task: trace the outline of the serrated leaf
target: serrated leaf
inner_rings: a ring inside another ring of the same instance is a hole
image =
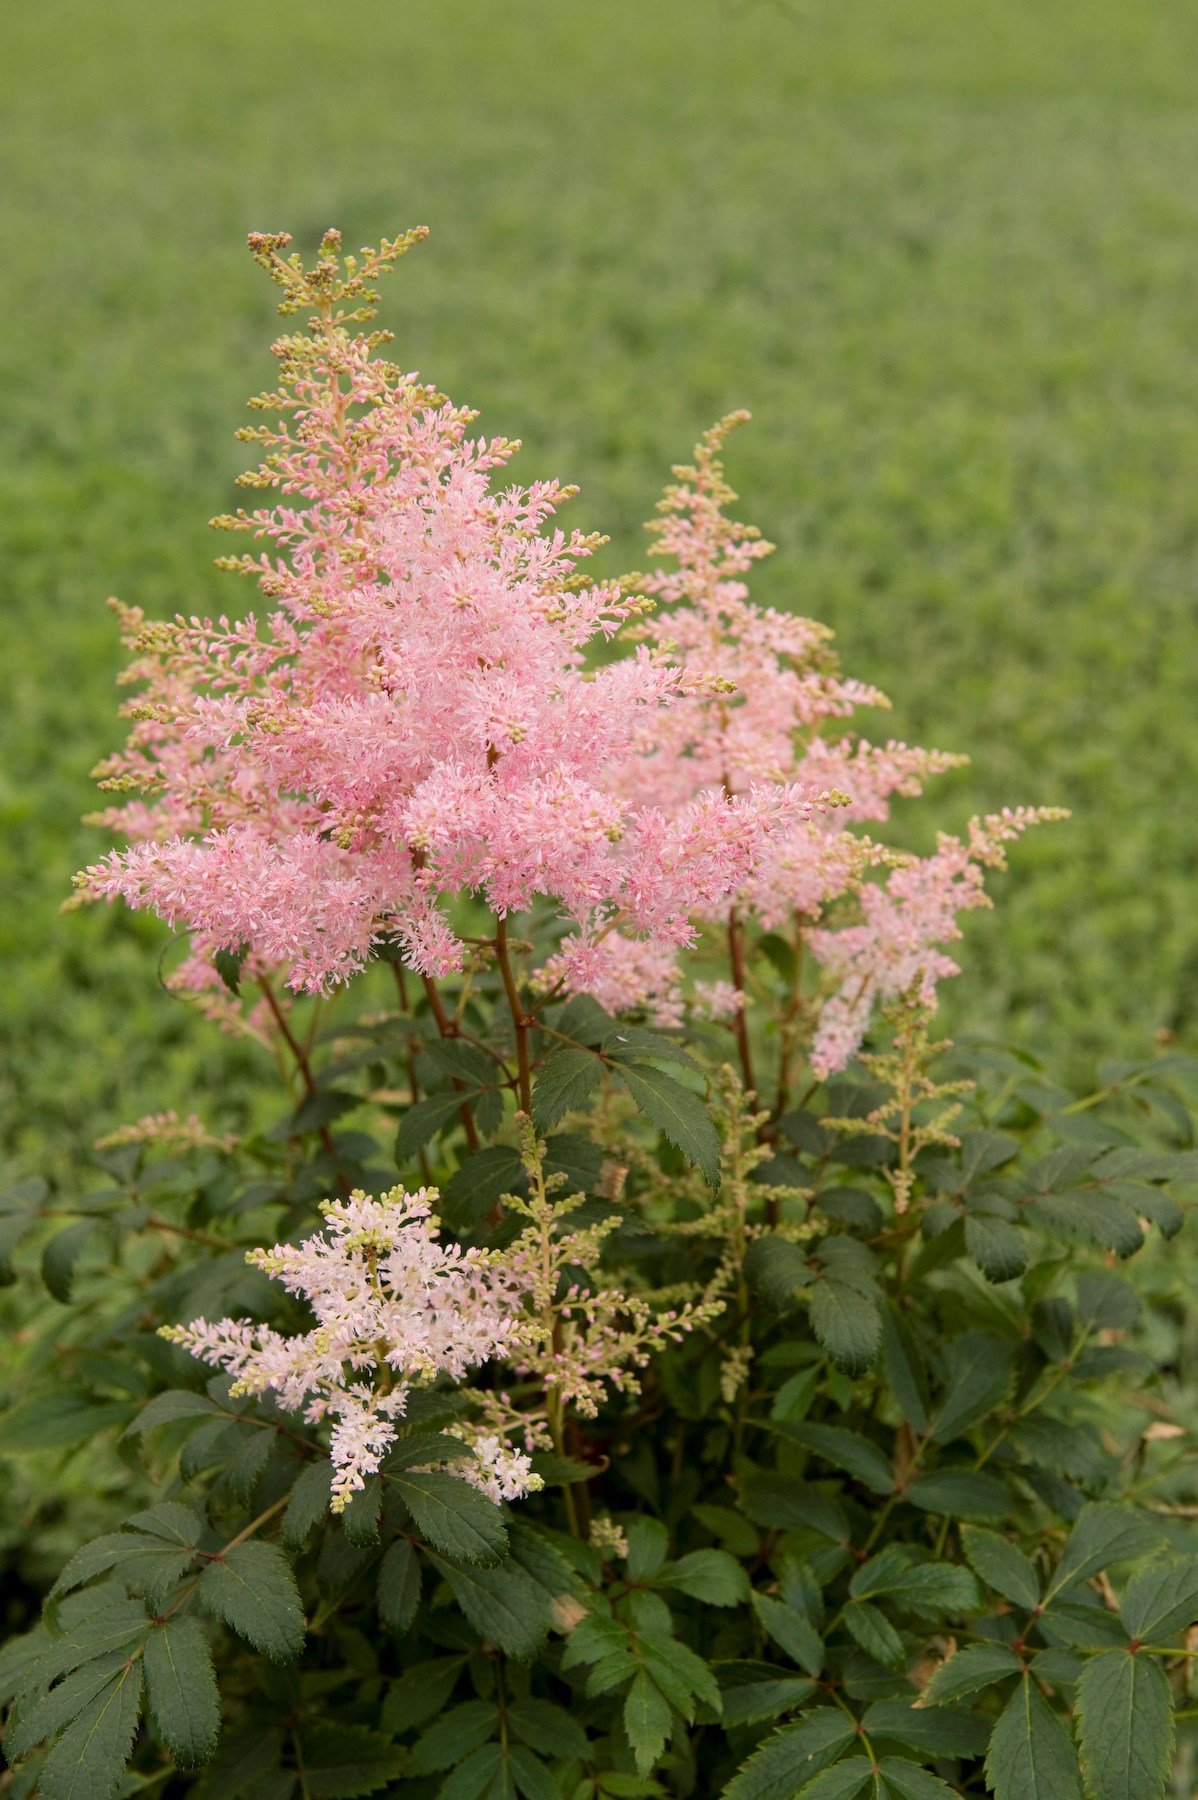
[[[946,1393],[933,1410],[932,1429],[935,1440],[942,1443],[962,1434],[995,1410],[1005,1397],[1011,1380],[1012,1353],[1009,1345],[980,1331],[968,1330],[952,1342],[950,1353],[951,1376]]]
[[[1082,1765],[1094,1800],[1162,1800],[1172,1761],[1174,1725],[1171,1689],[1164,1671],[1153,1658],[1119,1649],[1103,1652],[1089,1659],[1076,1684],[1076,1704]]]
[[[222,1408],[205,1395],[186,1390],[169,1390],[153,1397],[140,1411],[137,1416],[127,1427],[124,1436],[129,1437],[139,1436],[158,1426],[186,1418],[211,1420],[227,1416]]]
[[[800,1790],[801,1800],[852,1800],[873,1782],[873,1763],[867,1758],[858,1754],[854,1754],[823,1772]]]
[[[585,1731],[562,1707],[530,1696],[511,1702],[507,1710],[508,1727],[514,1736],[535,1751],[550,1757],[585,1759],[588,1753],[588,1742]]]
[[[667,1528],[661,1521],[645,1514],[629,1521],[625,1534],[628,1546],[627,1571],[629,1580],[638,1584],[653,1578],[664,1565],[668,1553],[669,1539]]]
[[[108,1800],[119,1784],[131,1752],[140,1712],[142,1680],[141,1661],[127,1662],[67,1728],[49,1752],[40,1772],[38,1791],[43,1800]]]
[[[691,1162],[699,1167],[709,1187],[716,1189],[720,1184],[720,1143],[718,1134],[704,1101],[674,1078],[646,1063],[619,1064],[617,1071],[640,1112]]]
[[[1132,1579],[1123,1595],[1119,1614],[1129,1636],[1142,1642],[1161,1643],[1198,1621],[1198,1554],[1155,1562]]]
[[[377,1601],[380,1620],[392,1632],[398,1635],[408,1631],[419,1605],[421,1592],[421,1571],[414,1547],[409,1540],[399,1538],[388,1547],[380,1566],[377,1588]]]
[[[1092,1330],[1107,1329],[1127,1330],[1135,1325],[1140,1309],[1139,1296],[1127,1280],[1107,1270],[1087,1270],[1078,1274],[1076,1284],[1078,1317],[1082,1325]]]
[[[657,1686],[642,1668],[637,1671],[624,1702],[623,1719],[626,1733],[633,1751],[638,1773],[643,1776],[649,1776],[660,1757],[671,1729],[671,1712],[669,1704]]]
[[[406,1759],[405,1754],[380,1734],[357,1724],[305,1724],[302,1728],[301,1744],[304,1787],[313,1800],[350,1800],[387,1786],[400,1773]]]
[[[470,1231],[500,1199],[502,1195],[518,1188],[524,1174],[519,1154],[509,1146],[486,1146],[466,1159],[441,1190],[438,1212],[453,1231]]]
[[[1011,1496],[1004,1483],[998,1478],[979,1471],[948,1469],[919,1477],[905,1489],[904,1499],[922,1510],[955,1518],[999,1520],[1007,1516],[1012,1508]]]
[[[655,1586],[679,1591],[712,1606],[721,1607],[734,1606],[748,1600],[751,1587],[743,1567],[727,1552],[713,1548],[690,1552],[663,1570],[656,1578]]]
[[[723,1700],[722,1720],[726,1729],[741,1725],[769,1722],[804,1703],[815,1691],[815,1682],[805,1677],[786,1675],[776,1665],[754,1661],[729,1661],[714,1665]]]
[[[722,1704],[720,1689],[709,1664],[684,1644],[671,1637],[652,1630],[644,1630],[640,1638],[640,1652],[650,1673],[670,1702],[689,1721],[693,1719],[693,1702],[697,1699],[719,1714]]]
[[[492,1567],[451,1563],[429,1553],[431,1559],[448,1584],[467,1619],[484,1638],[509,1655],[523,1660],[533,1655],[544,1642],[552,1621],[549,1596],[513,1558]]]
[[[456,1706],[435,1721],[416,1744],[411,1755],[411,1769],[416,1774],[434,1773],[460,1763],[498,1732],[500,1721],[498,1709],[492,1701],[477,1699]]]
[[[753,1470],[740,1476],[738,1485],[742,1509],[754,1523],[777,1529],[810,1528],[837,1544],[846,1542],[849,1536],[848,1522],[838,1503],[816,1487],[793,1478]]]
[[[959,1790],[952,1788],[935,1774],[908,1761],[895,1758],[883,1758],[880,1766],[889,1794],[899,1796],[899,1800],[956,1800]]]
[[[813,1331],[838,1367],[851,1374],[860,1374],[874,1362],[880,1346],[882,1331],[881,1313],[877,1301],[843,1280],[824,1275],[810,1290],[809,1314]]]
[[[1161,1546],[1161,1531],[1152,1521],[1129,1507],[1103,1502],[1092,1502],[1082,1508],[1045,1596],[1047,1602],[1066,1588],[1116,1564],[1133,1560]]]
[[[926,1374],[913,1333],[897,1307],[889,1304],[881,1314],[882,1331],[881,1336],[882,1367],[885,1378],[904,1417],[916,1432],[922,1434],[927,1427],[929,1402]]]
[[[964,1525],[961,1532],[962,1548],[971,1566],[990,1588],[1019,1607],[1029,1611],[1040,1603],[1040,1582],[1034,1566],[1024,1553],[998,1534],[972,1525]]]
[[[964,1223],[965,1241],[968,1252],[987,1279],[995,1284],[1005,1282],[1022,1274],[1029,1261],[1029,1247],[1024,1233],[1008,1221],[989,1213],[969,1212]]]
[[[507,1746],[507,1761],[509,1774],[514,1781],[517,1793],[525,1800],[560,1800],[560,1788],[543,1762],[526,1746],[517,1742],[509,1742]]]
[[[1055,1193],[1037,1198],[1028,1210],[1036,1222],[1071,1241],[1093,1243],[1116,1252],[1121,1257],[1127,1257],[1140,1248],[1143,1242],[1143,1234],[1135,1211],[1130,1205],[1113,1194],[1095,1186],[1069,1192]]]
[[[150,1711],[160,1734],[179,1766],[193,1768],[206,1761],[215,1749],[220,1727],[219,1699],[210,1653],[202,1627],[194,1617],[177,1616],[165,1620],[147,1639],[144,1655],[146,1689]]]
[[[1023,1664],[1019,1656],[1003,1643],[980,1642],[957,1651],[937,1668],[923,1693],[922,1701],[925,1706],[953,1701],[980,1691],[996,1682],[1023,1671]]]
[[[723,1800],[790,1800],[801,1788],[835,1762],[836,1758],[856,1740],[855,1721],[831,1706],[808,1713],[772,1735],[738,1771],[724,1791]]]
[[[0,1416],[0,1451],[8,1455],[25,1454],[42,1450],[66,1448],[93,1439],[111,1427],[127,1425],[134,1406],[124,1402],[98,1402],[68,1391],[60,1390],[43,1393],[27,1399]]]
[[[563,1046],[546,1058],[537,1073],[532,1092],[532,1118],[538,1133],[548,1131],[568,1112],[581,1109],[605,1072],[605,1064],[598,1055],[589,1050]]]
[[[506,1764],[500,1744],[488,1743],[476,1749],[460,1763],[446,1779],[437,1791],[437,1800],[513,1800],[513,1790],[506,1778]]]
[[[786,1310],[800,1293],[815,1281],[815,1273],[803,1248],[773,1234],[765,1234],[750,1241],[745,1254],[744,1270],[750,1289],[770,1306],[780,1311]]]
[[[282,1520],[281,1533],[284,1544],[290,1549],[300,1549],[328,1511],[331,1495],[332,1468],[327,1459],[304,1467],[294,1482]]]
[[[888,1668],[899,1669],[905,1666],[907,1658],[901,1638],[884,1614],[869,1602],[850,1600],[843,1609],[842,1621],[858,1645],[879,1663]]]
[[[150,1628],[150,1620],[141,1601],[122,1597],[116,1598],[108,1584],[100,1584],[96,1589],[68,1597],[59,1607],[65,1635],[51,1638],[28,1668],[34,1684],[46,1683],[109,1651],[132,1646]],[[77,1618],[67,1616],[80,1601],[88,1602],[91,1610]]]
[[[1126,1633],[1117,1615],[1108,1611],[1098,1603],[1089,1589],[1081,1589],[1088,1599],[1084,1602],[1073,1602],[1058,1598],[1052,1600],[1040,1621],[1040,1629],[1051,1644],[1062,1642],[1074,1648],[1096,1650],[1126,1645]]]
[[[54,1235],[47,1243],[43,1251],[41,1266],[42,1277],[48,1290],[55,1299],[65,1304],[70,1302],[75,1265],[98,1228],[96,1219],[85,1218],[77,1221]]]
[[[433,1716],[443,1711],[466,1660],[460,1657],[439,1658],[413,1665],[391,1684],[383,1703],[380,1718],[382,1728],[393,1735],[417,1727]]]
[[[810,1676],[818,1676],[823,1668],[824,1649],[818,1633],[804,1616],[783,1602],[770,1596],[754,1592],[752,1596],[753,1607],[763,1628],[788,1656]]]
[[[925,1616],[936,1617],[946,1613],[960,1616],[982,1610],[981,1594],[973,1575],[966,1569],[948,1563],[914,1561],[898,1546],[890,1546],[858,1569],[850,1583],[850,1593],[855,1600],[886,1596],[901,1607]]]
[[[861,1434],[842,1427],[805,1423],[779,1422],[773,1429],[835,1467],[846,1470],[871,1491],[880,1495],[889,1495],[894,1490],[894,1470],[878,1447]]]
[[[381,1477],[376,1474],[368,1477],[363,1486],[352,1493],[340,1516],[341,1526],[349,1543],[359,1548],[372,1547],[380,1542],[379,1524],[382,1507],[383,1489]]]
[[[427,1145],[431,1138],[459,1115],[462,1105],[470,1096],[456,1091],[448,1094],[440,1093],[426,1096],[408,1108],[400,1123],[396,1137],[395,1154],[398,1164],[406,1162]]]
[[[863,1727],[871,1737],[884,1738],[929,1756],[975,1757],[983,1753],[989,1740],[991,1721],[980,1714],[957,1706],[942,1705],[927,1709],[900,1699],[879,1699],[868,1707],[862,1719]]]
[[[985,1763],[986,1776],[996,1800],[1083,1800],[1077,1757],[1064,1722],[1048,1706],[1031,1678],[1025,1676],[995,1725]]]
[[[260,1542],[247,1542],[233,1547],[219,1560],[209,1563],[200,1579],[199,1594],[201,1603],[260,1651],[275,1661],[287,1661],[298,1655],[303,1646],[305,1632],[303,1612],[294,1576],[280,1548]]]
[[[407,1505],[422,1536],[438,1550],[455,1559],[488,1564],[497,1563],[508,1547],[500,1509],[464,1480],[444,1473],[416,1473],[405,1471],[392,1474],[390,1480]]]
[[[4,1753],[9,1765],[18,1763],[38,1744],[67,1725],[107,1688],[127,1662],[123,1653],[107,1653],[75,1670],[44,1695],[21,1704],[9,1715],[4,1734]]]

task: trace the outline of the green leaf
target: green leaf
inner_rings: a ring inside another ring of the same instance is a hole
[[[1083,1769],[1093,1800],[1162,1800],[1172,1761],[1174,1726],[1171,1690],[1165,1672],[1153,1658],[1119,1649],[1103,1652],[1089,1659],[1076,1684],[1076,1708]]]
[[[838,1367],[851,1374],[860,1374],[873,1363],[880,1347],[882,1332],[882,1318],[877,1301],[845,1281],[824,1275],[810,1291],[809,1314],[813,1331]]]
[[[957,1800],[958,1790],[953,1788],[931,1772],[908,1761],[895,1758],[884,1758],[879,1766],[890,1793],[899,1796],[901,1800]]]
[[[285,1546],[295,1550],[301,1548],[328,1511],[331,1494],[332,1469],[329,1460],[323,1459],[303,1468],[294,1483],[282,1518],[281,1535]]]
[[[140,1660],[125,1663],[68,1727],[49,1752],[42,1767],[37,1789],[42,1800],[108,1800],[119,1784],[131,1751],[140,1713],[142,1676]]]
[[[502,1195],[518,1188],[524,1175],[519,1153],[507,1146],[489,1146],[480,1150],[466,1159],[441,1190],[438,1212],[453,1231],[470,1231],[500,1199]]]
[[[998,1534],[972,1525],[964,1525],[961,1531],[962,1546],[967,1560],[978,1575],[998,1594],[1027,1611],[1037,1606],[1040,1599],[1040,1582],[1034,1566],[1024,1553]]]
[[[873,1779],[873,1764],[863,1755],[854,1755],[834,1765],[799,1790],[800,1800],[854,1800]]]
[[[462,1104],[470,1096],[456,1091],[448,1094],[438,1093],[425,1097],[408,1108],[401,1121],[396,1138],[395,1153],[397,1164],[406,1162],[428,1143],[431,1138],[459,1114]]]
[[[401,1472],[389,1477],[411,1512],[420,1532],[435,1548],[456,1559],[486,1564],[496,1564],[508,1547],[500,1509],[464,1480],[447,1474]]]
[[[715,1664],[714,1669],[720,1684],[723,1704],[722,1718],[725,1728],[770,1721],[802,1704],[815,1692],[815,1682],[803,1677],[785,1675],[776,1665],[755,1661],[729,1661]]]
[[[975,1757],[984,1753],[989,1738],[991,1721],[980,1714],[957,1706],[943,1705],[927,1708],[898,1699],[881,1699],[874,1702],[863,1715],[862,1724],[871,1737],[884,1738],[929,1756]]]
[[[662,1522],[646,1514],[629,1521],[625,1534],[628,1546],[627,1571],[629,1580],[638,1584],[654,1578],[664,1565],[668,1553],[669,1539],[667,1528]]]
[[[513,1558],[491,1568],[450,1563],[430,1554],[430,1558],[448,1584],[467,1619],[484,1638],[509,1655],[523,1660],[533,1655],[545,1641],[551,1622],[549,1596]]]
[[[1040,1621],[1040,1627],[1050,1643],[1056,1644],[1059,1640],[1077,1649],[1101,1650],[1113,1646],[1125,1647],[1126,1633],[1118,1617],[1104,1608],[1087,1587],[1079,1591],[1086,1596],[1085,1601],[1073,1602],[1059,1598],[1052,1601]]]
[[[388,1630],[398,1635],[407,1632],[419,1605],[421,1590],[421,1571],[414,1547],[408,1539],[397,1539],[388,1547],[379,1570],[377,1593],[379,1617]]]
[[[341,1514],[341,1525],[348,1542],[358,1548],[372,1547],[380,1542],[379,1524],[382,1505],[382,1479],[376,1474],[369,1477],[362,1488],[355,1490],[351,1495]]]
[[[261,1542],[246,1542],[232,1548],[220,1560],[209,1563],[200,1580],[199,1597],[202,1604],[271,1660],[284,1661],[297,1656],[303,1647],[305,1630],[300,1597],[290,1566],[279,1547]]]
[[[543,1762],[527,1747],[518,1743],[509,1742],[506,1751],[508,1771],[515,1784],[517,1792],[526,1800],[560,1800],[560,1789]]]
[[[769,1737],[734,1776],[723,1792],[722,1800],[791,1800],[801,1787],[824,1771],[856,1740],[855,1722],[837,1709],[824,1706],[806,1714]]]
[[[1134,1208],[1124,1200],[1097,1187],[1087,1187],[1073,1191],[1040,1196],[1032,1202],[1029,1211],[1036,1223],[1072,1241],[1093,1243],[1116,1252],[1121,1257],[1127,1257],[1140,1248],[1143,1242],[1143,1234]]]
[[[895,1477],[891,1465],[876,1445],[860,1434],[842,1427],[803,1423],[780,1422],[772,1428],[781,1435],[809,1450],[824,1461],[847,1471],[875,1494],[888,1495],[893,1492]]]
[[[380,1722],[383,1730],[394,1735],[423,1724],[426,1720],[443,1711],[465,1662],[463,1657],[443,1657],[412,1665],[390,1686],[381,1709]]]
[[[150,1711],[160,1734],[179,1766],[192,1768],[206,1761],[215,1749],[220,1727],[219,1698],[207,1641],[197,1618],[177,1615],[166,1620],[149,1635],[144,1652],[145,1678]]]
[[[802,1247],[772,1234],[765,1234],[749,1242],[744,1259],[744,1271],[751,1290],[778,1312],[787,1310],[801,1291],[810,1286],[816,1277],[808,1256]]]
[[[935,1561],[913,1561],[901,1546],[891,1545],[857,1570],[850,1584],[850,1593],[856,1600],[887,1596],[901,1607],[929,1617],[951,1614],[959,1616],[981,1611],[982,1597],[973,1575],[959,1566]]]
[[[507,1725],[514,1736],[535,1751],[550,1757],[584,1760],[588,1753],[588,1742],[585,1731],[563,1708],[544,1700],[526,1697],[513,1702],[507,1709]]]
[[[506,1777],[506,1764],[500,1745],[488,1742],[476,1749],[459,1764],[437,1791],[438,1800],[485,1800],[512,1800],[512,1788]]]
[[[126,1664],[127,1659],[122,1652],[106,1654],[73,1671],[47,1693],[34,1701],[22,1702],[10,1715],[4,1731],[4,1753],[9,1765],[19,1763],[36,1745],[63,1728],[105,1690]]]
[[[843,1609],[843,1623],[859,1646],[883,1666],[895,1669],[904,1668],[907,1660],[906,1652],[900,1637],[884,1614],[869,1602],[849,1601]]]
[[[703,1100],[671,1076],[645,1063],[619,1064],[617,1071],[640,1111],[688,1160],[699,1167],[709,1187],[716,1189],[720,1184],[720,1143],[717,1131]]]
[[[604,1055],[619,1062],[646,1060],[666,1061],[701,1072],[701,1066],[681,1044],[659,1033],[641,1027],[619,1024],[603,1038],[601,1047]]]
[[[151,1429],[186,1418],[205,1419],[228,1417],[227,1413],[207,1396],[186,1390],[169,1390],[155,1396],[143,1407],[124,1433],[126,1437],[140,1436]]]
[[[950,1354],[951,1378],[946,1392],[933,1412],[933,1437],[942,1444],[964,1433],[996,1409],[1005,1397],[1011,1380],[1012,1353],[1009,1345],[980,1331],[968,1330],[952,1341]]]
[[[823,1370],[820,1364],[815,1364],[807,1368],[799,1370],[785,1381],[779,1389],[772,1404],[770,1416],[772,1420],[799,1423],[805,1418],[820,1388]]]
[[[979,1691],[1013,1674],[1023,1674],[1023,1664],[1019,1656],[1003,1643],[980,1642],[959,1650],[937,1668],[923,1694],[923,1705],[937,1705],[956,1700]]]
[[[754,1592],[752,1596],[753,1607],[763,1628],[791,1659],[813,1677],[820,1674],[824,1662],[824,1648],[817,1632],[808,1620],[794,1608],[773,1597]]]
[[[418,1774],[432,1773],[449,1768],[462,1761],[499,1731],[499,1711],[492,1701],[477,1699],[460,1704],[438,1718],[414,1747],[411,1757],[411,1769]]]
[[[719,1686],[709,1664],[686,1646],[673,1638],[651,1630],[642,1631],[639,1647],[647,1668],[672,1705],[689,1721],[694,1719],[694,1700],[700,1700],[718,1714],[722,1704]]]
[[[538,1133],[548,1132],[566,1113],[582,1108],[605,1072],[605,1064],[599,1056],[586,1049],[564,1047],[556,1050],[547,1057],[538,1071],[532,1094],[532,1118]]]
[[[923,1434],[927,1427],[929,1402],[926,1375],[914,1336],[907,1322],[895,1306],[889,1304],[881,1314],[882,1327],[881,1344],[883,1374],[905,1419],[917,1433]]]
[[[92,1439],[113,1426],[127,1424],[134,1406],[123,1402],[96,1402],[76,1393],[60,1390],[38,1394],[20,1403],[0,1417],[0,1452],[12,1455],[69,1447]]]
[[[1143,1514],[1129,1507],[1110,1503],[1095,1502],[1085,1505],[1079,1515],[1045,1597],[1046,1601],[1061,1593],[1064,1589],[1116,1564],[1133,1560],[1161,1546],[1160,1529]]]
[[[567,1181],[561,1192],[593,1192],[599,1181],[606,1155],[602,1147],[577,1133],[558,1133],[546,1139],[545,1175],[565,1174]]]
[[[1002,1520],[1013,1509],[1010,1493],[1000,1479],[982,1472],[959,1469],[945,1469],[918,1478],[907,1487],[903,1498],[922,1510],[955,1518]]]
[[[404,1767],[405,1753],[394,1746],[382,1735],[361,1725],[306,1725],[302,1727],[301,1742],[305,1791],[316,1800],[350,1800],[354,1797],[371,1793],[393,1781]]]
[[[996,1800],[1083,1800],[1077,1757],[1065,1723],[1049,1707],[1031,1678],[1025,1676],[995,1725],[985,1763],[985,1774]]]
[[[1155,1562],[1132,1579],[1123,1595],[1120,1614],[1128,1635],[1142,1642],[1161,1643],[1198,1621],[1198,1554]]]
[[[778,1529],[813,1529],[837,1544],[846,1543],[849,1535],[848,1523],[839,1505],[818,1488],[793,1478],[759,1471],[750,1471],[740,1476],[738,1483],[741,1504],[745,1514],[757,1524]]]
[[[219,949],[214,952],[212,960],[214,969],[228,991],[235,997],[239,997],[242,966],[250,947],[246,944],[242,944],[235,950]]]
[[[42,1277],[48,1290],[55,1299],[65,1304],[70,1302],[75,1265],[97,1229],[96,1219],[85,1218],[77,1221],[54,1235],[44,1247],[41,1265]]]
[[[676,1590],[712,1606],[727,1607],[740,1604],[748,1600],[750,1591],[748,1577],[740,1563],[725,1551],[712,1548],[691,1552],[671,1564],[658,1575],[655,1583],[657,1587]]]
[[[624,1702],[623,1717],[625,1729],[633,1751],[638,1773],[644,1777],[650,1774],[660,1757],[670,1732],[672,1715],[669,1703],[644,1669],[637,1671]]]
[[[966,1247],[970,1255],[989,1281],[1000,1284],[1022,1274],[1028,1263],[1029,1251],[1027,1238],[1015,1225],[993,1214],[971,1211],[965,1218],[964,1226]]]

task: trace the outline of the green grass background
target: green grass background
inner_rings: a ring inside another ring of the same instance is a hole
[[[1184,0],[826,0],[753,5],[724,0],[153,0],[13,0],[0,27],[0,687],[3,691],[0,1106],[9,1146],[24,1161],[70,1158],[101,1129],[165,1103],[220,1118],[253,1081],[250,1061],[217,1093],[230,1050],[154,986],[159,929],[122,913],[58,915],[73,869],[105,847],[77,818],[93,801],[87,770],[119,740],[112,681],[121,661],[106,594],[164,613],[245,606],[250,593],[212,570],[207,517],[231,503],[243,398],[270,379],[273,293],[240,247],[247,229],[289,228],[306,249],[334,222],[354,244],[420,221],[434,233],[385,290],[400,359],[482,410],[484,428],[524,439],[523,471],[580,481],[577,523],[611,532],[608,569],[641,561],[640,531],[667,470],[711,419],[736,404],[755,412],[729,458],[748,515],[780,544],[756,591],[829,621],[850,669],[893,695],[893,732],[971,753],[974,762],[904,823],[913,843],[1004,801],[1065,803],[1076,816],[1019,849],[996,916],[969,922],[966,974],[948,1000],[949,1024],[1003,1032],[1078,1067],[1102,1052],[1143,1053],[1161,1031],[1198,1038],[1195,774],[1198,763],[1198,6]]]

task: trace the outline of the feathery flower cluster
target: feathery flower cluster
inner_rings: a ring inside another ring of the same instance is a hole
[[[717,789],[734,799],[764,780],[836,799],[771,833],[741,885],[736,901],[770,930],[795,920],[834,984],[819,1013],[812,1052],[812,1071],[822,1078],[844,1067],[861,1044],[874,1005],[916,984],[925,1003],[933,1000],[937,980],[958,970],[940,946],[960,936],[956,913],[985,903],[981,870],[1002,865],[1000,845],[1037,821],[1063,816],[1052,809],[1023,809],[971,824],[967,843],[942,837],[936,855],[923,861],[896,855],[851,828],[862,822],[885,822],[892,796],[918,797],[927,778],[958,765],[964,758],[891,740],[879,746],[851,733],[822,734],[862,706],[889,706],[878,690],[840,675],[825,626],[751,603],[745,578],[755,562],[773,550],[754,528],[727,517],[725,507],[737,497],[725,479],[720,453],[728,434],[749,415],[739,411],[724,418],[696,445],[694,465],[678,465],[649,529],[655,552],[678,566],[629,576],[624,587],[657,597],[668,609],[634,627],[638,637],[708,677],[673,705],[620,771],[616,789],[655,803],[667,817]],[[657,966],[651,1002],[662,1015],[677,1001],[679,973]],[[863,923],[838,926],[825,917],[834,903],[857,898]],[[891,866],[885,886],[869,881],[870,870]],[[712,1011],[710,994],[699,992],[700,1010]]]
[[[469,435],[474,415],[373,353],[383,336],[355,330],[377,298],[369,285],[425,233],[416,230],[357,261],[328,233],[314,270],[285,255],[286,236],[251,238],[253,254],[284,291],[280,312],[312,311],[308,330],[279,339],[280,387],[251,403],[277,420],[243,431],[265,454],[246,484],[281,491],[281,503],[217,522],[267,541],[274,552],[222,559],[255,578],[271,606],[268,617],[146,625],[134,611],[124,615],[137,654],[127,678],[142,684],[129,745],[100,770],[107,788],[132,796],[97,817],[130,842],[78,878],[85,898],[123,898],[192,933],[191,981],[209,982],[212,952],[246,949],[264,965],[285,966],[291,986],[320,992],[359,969],[384,934],[399,938],[409,967],[434,978],[461,969],[465,953],[441,901],[466,889],[503,916],[548,895],[571,927],[561,971],[576,988],[600,978],[595,948],[619,928],[659,949],[693,941],[692,915],[717,907],[752,876],[767,841],[812,811],[806,790],[776,779],[699,793],[665,813],[604,778],[638,742],[653,742],[675,702],[710,685],[708,674],[648,648],[592,671],[583,666],[587,645],[614,634],[647,604],[614,585],[587,584],[577,570],[599,540],[556,528],[553,514],[571,491],[552,481],[494,490],[516,445]]]
[[[503,1354],[510,1344],[521,1297],[520,1286],[483,1251],[438,1242],[432,1206],[437,1190],[422,1189],[411,1195],[399,1187],[374,1199],[357,1190],[348,1199],[324,1203],[325,1231],[301,1243],[248,1252],[247,1260],[308,1303],[317,1320],[314,1330],[288,1337],[267,1326],[227,1319],[164,1328],[162,1335],[234,1377],[233,1393],[276,1392],[285,1408],[303,1412],[309,1423],[332,1419],[333,1505],[337,1511],[379,1466],[404,1415],[411,1386],[444,1374],[460,1382],[472,1367]],[[478,1486],[498,1479],[513,1488],[516,1468],[484,1450]]]

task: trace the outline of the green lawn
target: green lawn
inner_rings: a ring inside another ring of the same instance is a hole
[[[305,248],[332,222],[356,242],[421,221],[434,232],[386,292],[401,359],[483,410],[485,428],[525,439],[524,470],[580,482],[577,521],[612,533],[609,567],[640,560],[639,531],[668,467],[716,414],[743,403],[757,416],[731,452],[746,510],[780,546],[757,591],[831,622],[849,667],[892,693],[895,732],[972,753],[973,769],[942,784],[938,825],[1005,801],[1068,803],[1076,818],[1021,848],[994,918],[975,919],[949,1017],[1084,1061],[1099,1051],[1143,1052],[1162,1029],[1198,1041],[1194,672],[1198,659],[1198,9],[1188,0],[807,0],[758,6],[711,0],[339,0],[18,0],[0,30],[0,383],[0,621],[6,743],[0,769],[3,1092],[9,1142],[28,1160],[68,1156],[100,1129],[164,1103],[219,1113],[213,1083],[229,1052],[155,988],[157,930],[121,915],[57,915],[73,869],[103,846],[76,818],[93,802],[87,771],[117,740],[112,681],[120,656],[104,599],[111,590],[156,612],[240,607],[249,595],[213,571],[206,517],[230,504],[243,397],[269,379],[272,292],[240,248],[247,228],[290,228]]]

